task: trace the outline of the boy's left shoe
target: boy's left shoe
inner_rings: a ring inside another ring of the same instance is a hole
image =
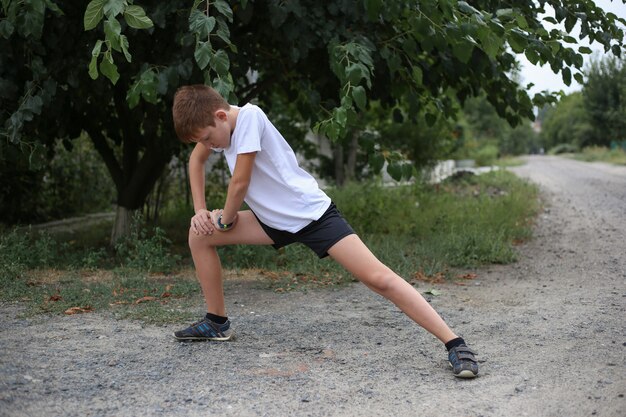
[[[448,353],[448,358],[453,371],[454,376],[461,378],[473,378],[477,376],[478,372],[478,364],[473,351],[464,344],[453,348]]]
[[[233,336],[233,332],[230,326],[230,320],[228,320],[223,324],[219,324],[212,321],[205,317],[201,320],[192,324],[191,326],[183,330],[174,332],[175,338],[181,341],[187,341],[191,340],[200,341],[204,340],[215,341],[225,341],[230,340]]]

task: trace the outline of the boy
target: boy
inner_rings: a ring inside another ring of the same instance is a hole
[[[223,245],[242,244],[273,245],[276,249],[298,241],[307,245],[321,258],[330,256],[369,288],[390,300],[412,319],[443,342],[448,350],[448,357],[455,377],[472,378],[478,374],[477,361],[463,339],[456,336],[425,299],[408,283],[379,261],[362,242],[312,176],[298,166],[294,152],[258,106],[247,104],[242,107],[231,106],[212,88],[202,85],[182,86],[175,95],[173,107],[173,119],[177,135],[182,142],[196,144],[189,158],[190,180],[195,212],[190,224],[189,243],[198,278],[205,298],[208,313],[203,319],[174,334],[178,340],[202,340],[227,341],[233,334],[225,310],[221,265],[216,248]],[[210,211],[206,209],[204,165],[212,151],[223,152],[232,175],[223,209]],[[251,210],[239,211],[244,199]]]

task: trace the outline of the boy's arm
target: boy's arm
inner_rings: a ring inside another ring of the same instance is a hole
[[[245,153],[239,154],[238,153],[233,174],[229,184],[225,205],[222,214],[221,224],[226,224],[233,223],[236,219],[237,213],[243,202],[249,186],[256,155],[256,152]],[[218,218],[214,218],[215,225]]]
[[[207,234],[213,232],[213,225],[211,221],[210,214],[207,210],[205,196],[205,164],[212,151],[198,142],[194,148],[189,158],[189,167],[190,187],[191,189],[195,215],[191,218],[191,227],[195,234]]]

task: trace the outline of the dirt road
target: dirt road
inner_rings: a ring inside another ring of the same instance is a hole
[[[474,380],[457,380],[449,372],[443,347],[383,299],[357,284],[336,291],[278,294],[261,289],[251,280],[231,280],[226,283],[228,308],[239,339],[223,344],[177,343],[169,336],[178,326],[156,327],[112,319],[104,313],[19,319],[19,306],[0,305],[0,416],[567,416],[626,416],[626,284],[626,168],[583,163],[552,157],[533,157],[515,172],[541,184],[547,207],[538,220],[535,239],[520,248],[519,263],[482,269],[468,287],[449,284],[435,286],[442,294],[430,300],[451,326],[478,350],[482,375]],[[419,285],[422,293],[433,286]],[[200,315],[203,307],[199,302],[196,307]]]

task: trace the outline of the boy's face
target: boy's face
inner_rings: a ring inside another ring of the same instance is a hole
[[[190,139],[195,143],[200,143],[208,149],[215,148],[228,148],[230,144],[231,134],[230,125],[228,122],[228,116],[226,112],[222,110],[218,110],[216,113],[214,118],[215,122],[215,126],[208,126],[196,130]]]

